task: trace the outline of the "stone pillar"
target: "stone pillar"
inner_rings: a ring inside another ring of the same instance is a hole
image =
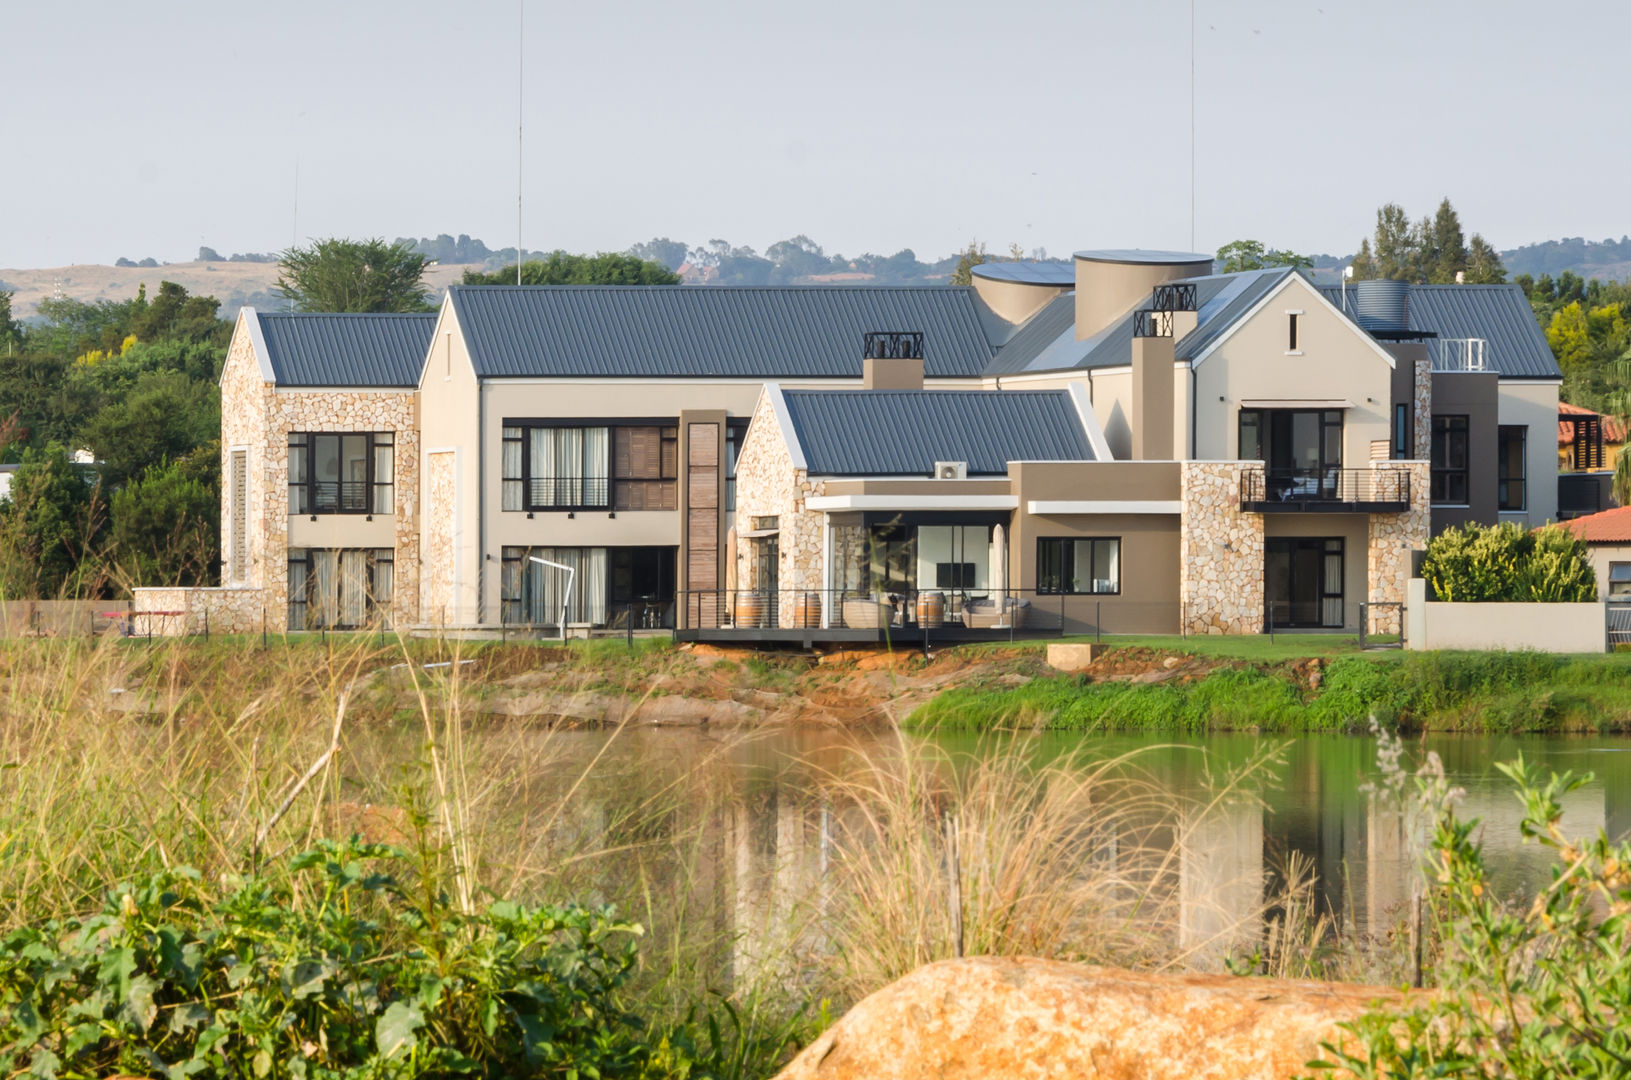
[[[1427,358],[1417,358],[1414,363],[1413,458],[1423,461],[1429,461],[1431,456],[1431,385],[1432,379],[1431,360]]]
[[[1371,470],[1402,469],[1409,473],[1410,509],[1404,513],[1370,515],[1367,558],[1367,600],[1404,604],[1411,571],[1411,552],[1425,548],[1430,536],[1430,464],[1425,461],[1371,462]],[[1373,612],[1368,629],[1370,633],[1395,634],[1402,632],[1402,608],[1395,612]]]
[[[1180,528],[1182,626],[1185,633],[1210,634],[1262,633],[1264,608],[1264,522],[1261,514],[1244,513],[1240,508],[1241,477],[1249,469],[1262,467],[1260,462],[1188,462],[1181,462],[1181,499],[1183,507]]]

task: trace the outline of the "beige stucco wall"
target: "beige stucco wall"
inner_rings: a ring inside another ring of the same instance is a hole
[[[1350,400],[1355,405],[1344,412],[1344,467],[1361,467],[1369,460],[1371,440],[1390,438],[1393,362],[1298,275],[1195,366],[1196,429],[1194,456],[1202,460],[1233,460],[1239,456],[1238,419],[1242,400]],[[1298,335],[1300,355],[1287,355],[1289,310],[1300,311]]]
[[[1516,520],[1532,528],[1557,518],[1557,472],[1556,433],[1559,393],[1557,382],[1504,380],[1499,383],[1497,408],[1500,425],[1526,425],[1526,470],[1527,508],[1524,514],[1501,514],[1502,520]]]
[[[421,454],[427,480],[422,542],[426,550],[426,574],[421,599],[423,622],[470,626],[481,621],[480,589],[483,567],[480,544],[477,454],[480,432],[478,385],[451,302],[444,299],[420,384]],[[433,474],[437,485],[433,494],[430,484]]]
[[[1410,630],[1406,648],[1414,650],[1528,650],[1558,653],[1599,653],[1607,651],[1606,611],[1604,602],[1584,603],[1451,603],[1426,600],[1426,581],[1417,577],[1410,582]]]
[[[418,619],[419,507],[418,413],[416,395],[412,390],[317,389],[276,388],[262,377],[254,352],[249,316],[241,313],[222,373],[223,495],[223,583],[263,589],[269,630],[281,633],[287,622],[287,560],[290,547],[389,547],[395,550],[394,612],[398,620],[409,623]],[[394,433],[394,515],[320,515],[291,522],[288,510],[288,435],[298,431],[389,431]],[[247,450],[247,525],[250,544],[247,572],[241,580],[231,577],[232,526],[231,459],[234,450]]]
[[[1610,565],[1614,563],[1631,563],[1631,544],[1604,544],[1594,543],[1587,545],[1589,559],[1596,575],[1599,599],[1606,600],[1609,595],[1609,581],[1608,577]]]

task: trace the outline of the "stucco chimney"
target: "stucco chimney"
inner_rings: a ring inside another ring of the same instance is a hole
[[[1081,251],[1074,254],[1076,284],[1075,295],[1076,315],[1075,336],[1078,341],[1090,338],[1117,320],[1148,295],[1155,286],[1167,281],[1211,274],[1213,259],[1207,254],[1126,249]]]
[[[1132,378],[1131,443],[1131,459],[1143,461],[1170,460],[1174,458],[1174,338],[1170,333],[1158,336],[1138,336],[1136,330],[1131,345]]]
[[[879,331],[865,333],[863,347],[863,388],[869,390],[924,390],[923,334],[919,332]]]

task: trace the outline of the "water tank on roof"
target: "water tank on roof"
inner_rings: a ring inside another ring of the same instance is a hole
[[[1367,330],[1405,330],[1406,313],[1405,308],[1407,285],[1404,281],[1385,279],[1373,279],[1356,282],[1355,310],[1359,324]]]

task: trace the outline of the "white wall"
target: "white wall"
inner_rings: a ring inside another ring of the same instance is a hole
[[[1561,653],[1601,653],[1607,651],[1605,603],[1450,603],[1426,600],[1426,580],[1414,577],[1409,584],[1409,606],[1406,647],[1412,650],[1528,650]]]

